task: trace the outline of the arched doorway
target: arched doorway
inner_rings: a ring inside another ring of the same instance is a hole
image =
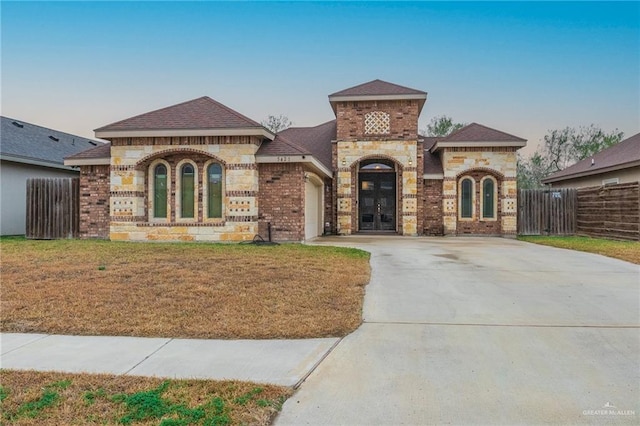
[[[396,189],[396,175],[395,164],[389,160],[374,159],[361,161],[358,176],[358,222],[360,231],[396,231],[397,224]]]

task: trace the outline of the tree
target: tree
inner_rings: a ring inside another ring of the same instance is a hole
[[[426,136],[435,137],[442,137],[446,136],[459,129],[465,126],[467,123],[454,123],[452,118],[445,115],[433,117],[427,127],[426,132],[423,129],[422,133]]]
[[[518,157],[517,172],[519,188],[537,188],[543,186],[541,180],[550,174],[563,169],[595,154],[621,141],[625,134],[617,129],[608,133],[593,124],[587,127],[582,126],[577,129],[569,127],[558,130],[549,130],[543,139],[544,144],[528,158]]]
[[[287,116],[281,114],[277,116],[269,115],[267,119],[262,121],[261,124],[268,129],[274,133],[278,133],[279,131],[284,130],[292,126],[293,124]]]

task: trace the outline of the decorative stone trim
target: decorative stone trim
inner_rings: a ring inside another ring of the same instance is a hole
[[[110,168],[111,171],[134,171],[136,170],[136,166],[134,165],[111,165]]]
[[[111,216],[111,221],[114,222],[144,222],[148,221],[146,216],[117,216],[113,215],[115,216]]]
[[[230,170],[257,170],[257,164],[255,163],[238,163],[234,164],[229,164],[225,165],[225,169]]]
[[[229,222],[257,222],[258,220],[258,216],[230,216],[228,215],[224,218]]]
[[[225,162],[221,159],[215,155],[208,152],[197,149],[191,148],[181,147],[177,147],[172,149],[167,149],[150,154],[137,161],[135,165],[138,168],[142,167],[148,162],[154,159],[163,157],[171,155],[182,154],[198,155],[207,157],[215,160],[225,167],[226,167]]]
[[[259,192],[255,191],[226,191],[226,193],[225,193],[227,197],[257,197]]]
[[[365,114],[364,123],[364,133],[369,135],[372,134],[385,135],[390,133],[390,114],[382,111],[373,111]]]
[[[136,223],[136,227],[218,227],[227,225],[225,221],[221,221],[219,222],[142,222]]]
[[[472,167],[474,168],[467,169],[463,171],[462,171],[456,175],[456,180],[462,176],[466,174],[469,174],[475,172],[482,172],[491,174],[498,177],[500,180],[504,180],[504,174],[494,169],[493,169],[486,167]]]
[[[142,198],[146,197],[146,195],[144,191],[111,191],[110,194],[111,197],[142,197]]]

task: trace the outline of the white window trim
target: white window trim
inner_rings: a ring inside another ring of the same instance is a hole
[[[211,159],[204,164],[202,173],[203,179],[202,191],[203,197],[203,222],[211,222],[209,223],[223,222],[226,217],[226,174],[225,167],[223,163],[215,159]],[[210,165],[215,163],[221,165],[222,175],[222,204],[221,209],[222,217],[218,218],[210,218],[208,215],[208,169]]]
[[[475,187],[476,183],[473,177],[468,175],[464,175],[459,178],[458,183],[457,211],[458,210],[457,216],[459,221],[463,221],[470,222],[476,220],[476,210],[475,206],[476,202],[476,189]],[[469,179],[471,182],[471,201],[472,215],[470,218],[466,217],[462,217],[462,183],[465,179]]]
[[[148,191],[147,208],[148,222],[166,223],[170,222],[172,209],[171,208],[171,176],[172,170],[168,162],[162,159],[156,159],[148,167]],[[158,218],[154,217],[154,208],[155,186],[155,167],[160,164],[163,164],[167,170],[167,217],[163,218]]]
[[[480,182],[480,213],[479,211],[481,221],[497,221],[498,219],[497,209],[498,203],[497,184],[498,186],[497,180],[492,176],[484,176]],[[484,182],[488,179],[493,181],[493,217],[484,217]]]
[[[199,179],[198,168],[195,162],[190,159],[183,159],[176,164],[176,198],[175,202],[176,212],[176,222],[198,222],[198,187],[199,187],[198,183]],[[190,164],[194,169],[194,218],[181,218],[182,198],[182,167],[186,164]]]

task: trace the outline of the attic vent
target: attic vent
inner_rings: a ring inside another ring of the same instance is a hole
[[[94,146],[96,146],[98,145],[94,142],[90,141],[88,141],[88,143]]]
[[[59,142],[59,138],[57,138],[53,136],[50,135],[49,138],[50,139],[57,142],[58,140]]]
[[[12,121],[12,124],[17,127],[19,128],[23,128],[24,126],[24,125],[16,121]]]

